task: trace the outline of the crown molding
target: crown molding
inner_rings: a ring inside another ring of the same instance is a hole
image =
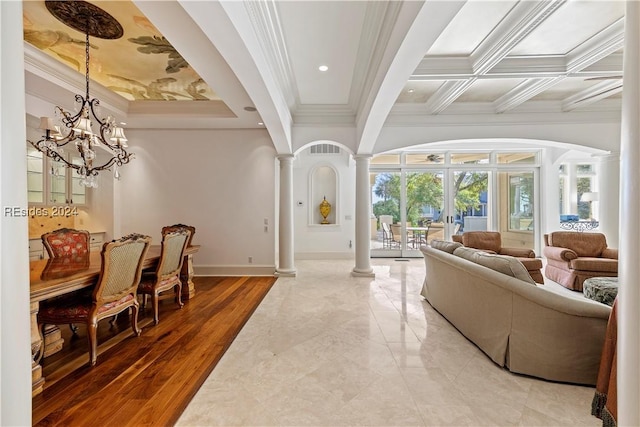
[[[566,55],[566,69],[567,73],[573,73],[581,70],[593,64],[610,55],[623,47],[624,43],[624,17],[620,19],[579,46],[574,49]]]
[[[25,71],[31,73],[48,81],[49,82],[73,93],[78,93],[84,96],[86,89],[86,82],[84,74],[74,70],[34,47],[30,44],[24,41],[24,65]],[[106,88],[98,82],[91,80],[91,91],[90,96],[99,99],[102,107],[111,110],[117,114],[126,116],[128,111],[129,101],[120,95]],[[27,93],[43,99],[47,99],[47,93],[34,93],[30,88],[26,88]],[[51,100],[55,103],[61,100]]]
[[[568,97],[562,101],[562,111],[567,112],[578,108],[582,108],[622,91],[622,79],[616,79],[614,80],[603,81],[587,89]]]
[[[556,77],[538,79],[529,79],[523,82],[496,100],[494,102],[495,112],[499,114],[516,107],[561,81],[565,79],[565,76],[558,76]]]
[[[264,52],[267,61],[290,110],[294,110],[299,102],[299,94],[296,84],[290,57],[286,46],[280,18],[278,13],[276,0],[259,1],[259,0],[244,1],[245,7],[251,23]]]
[[[396,104],[392,109],[386,121],[384,126],[421,126],[427,124],[455,126],[475,125],[510,124],[571,123],[620,122],[621,104],[620,100],[608,99],[592,105],[588,108],[582,108],[578,111],[566,112],[562,110],[563,101],[554,101],[544,100],[528,102],[504,113],[496,113],[493,102],[459,102],[452,105],[440,114],[436,115],[429,115],[423,104],[415,103]]]
[[[361,111],[364,107],[376,77],[376,72],[380,67],[389,41],[402,6],[401,2],[369,2],[365,13],[364,24],[361,35],[350,92],[349,105],[354,113]]]
[[[465,80],[449,81],[442,84],[438,89],[428,100],[425,104],[426,109],[432,114],[437,114],[439,113],[448,107],[477,80],[473,77]]]

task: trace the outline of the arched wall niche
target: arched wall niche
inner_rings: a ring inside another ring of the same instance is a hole
[[[310,206],[309,213],[309,224],[318,225],[327,225],[331,224],[335,225],[339,224],[339,211],[340,207],[338,203],[339,199],[339,175],[334,166],[327,163],[321,163],[310,169],[309,174],[309,197],[308,206]],[[326,218],[329,224],[322,224],[324,218],[320,212],[320,205],[325,198],[331,206],[331,210],[329,214]]]

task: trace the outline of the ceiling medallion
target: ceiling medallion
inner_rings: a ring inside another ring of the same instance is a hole
[[[85,1],[45,1],[45,5],[52,15],[65,24],[85,34],[86,96],[76,94],[75,101],[78,106],[76,114],[68,112],[59,106],[55,107],[55,119],[42,116],[39,128],[45,131],[45,136],[37,142],[28,141],[40,151],[55,161],[63,163],[66,167],[75,169],[82,178],[80,184],[89,187],[97,187],[97,176],[100,171],[113,169],[114,179],[120,179],[119,167],[133,159],[133,154],[126,151],[128,147],[123,128],[116,125],[116,121],[113,117],[99,118],[96,111],[101,102],[96,98],[91,99],[89,90],[90,36],[106,39],[116,39],[122,37],[124,31],[118,21],[102,9]],[[81,162],[75,161],[64,153],[64,147],[70,144],[78,151]],[[110,156],[106,161],[96,165],[97,159],[96,147],[102,147]],[[92,122],[96,123],[99,128],[97,132],[92,131]]]

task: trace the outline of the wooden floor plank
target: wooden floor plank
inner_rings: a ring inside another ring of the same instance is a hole
[[[88,366],[88,345],[86,339],[86,328],[80,326],[76,337],[62,327],[65,343],[63,351],[44,360],[43,370],[46,380],[44,392],[33,399],[32,423],[38,426],[132,425],[173,425],[182,412],[275,281],[274,277],[237,277],[219,278],[195,277],[196,295],[180,309],[169,299],[161,303],[160,322],[157,326],[150,321],[152,314],[150,309],[141,310],[140,325],[143,331],[140,337],[133,337],[127,315],[120,315],[114,328],[110,328],[107,321],[100,323],[98,332],[99,350],[97,366]]]

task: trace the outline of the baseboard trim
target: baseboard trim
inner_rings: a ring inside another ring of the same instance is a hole
[[[225,266],[194,266],[194,275],[197,276],[268,276],[274,276],[276,271],[275,265],[257,265],[253,266],[243,265],[227,265]]]
[[[355,259],[354,252],[305,252],[303,253],[295,253],[294,259],[301,260],[319,260],[342,259]]]

